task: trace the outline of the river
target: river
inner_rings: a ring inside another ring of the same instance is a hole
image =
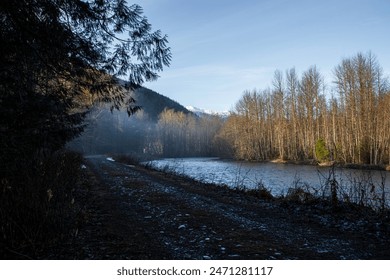
[[[167,158],[147,162],[155,168],[162,170],[178,173],[203,182],[221,184],[234,188],[238,187],[252,189],[261,185],[267,188],[274,195],[283,195],[287,194],[289,188],[296,187],[302,187],[308,190],[315,191],[324,192],[326,188],[329,177],[332,173],[331,167],[323,167],[307,165],[284,164],[267,162],[262,163],[248,162],[243,162],[228,160],[223,160],[216,158]],[[381,198],[383,191],[388,196],[390,193],[390,180],[386,180],[386,174],[388,176],[389,172],[382,171],[362,170],[339,168],[334,168],[334,177],[338,183],[340,194],[353,196],[357,196],[355,200],[367,197],[371,194]]]

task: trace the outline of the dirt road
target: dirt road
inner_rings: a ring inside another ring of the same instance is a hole
[[[105,156],[91,156],[86,158],[86,166],[94,181],[89,195],[91,200],[87,209],[87,223],[80,229],[74,257],[78,259],[386,259],[390,258],[388,226],[367,215],[347,211],[329,214],[329,210],[326,206],[316,205],[305,205],[294,202],[261,199],[225,188],[202,184],[186,179],[112,161]]]

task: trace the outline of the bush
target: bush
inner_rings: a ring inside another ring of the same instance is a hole
[[[301,187],[296,187],[292,188],[289,188],[286,195],[285,200],[290,201],[298,202],[303,203],[307,203],[315,200],[315,196],[308,191]]]
[[[80,177],[82,158],[79,154],[64,151],[60,151],[47,156],[38,155],[33,158],[21,160],[13,168],[18,167],[14,174],[9,174],[1,179],[0,185],[1,189],[0,196],[0,244],[4,251],[0,257],[9,259],[22,258],[39,258],[44,250],[66,238],[68,238],[74,228],[78,211],[74,205],[74,193]]]
[[[251,190],[254,194],[255,192],[255,196],[260,198],[263,199],[270,200],[274,199],[274,197],[271,192],[264,184],[262,180],[260,180],[257,184],[256,188],[252,190]]]
[[[315,148],[315,152],[317,160],[321,162],[328,161],[329,159],[330,153],[326,146],[324,139],[319,139],[316,143]]]

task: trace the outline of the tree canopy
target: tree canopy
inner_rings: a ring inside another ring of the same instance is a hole
[[[119,83],[118,78],[126,77],[127,89],[158,78],[158,72],[170,64],[171,56],[170,49],[167,45],[167,36],[158,31],[153,31],[140,6],[136,5],[129,5],[123,0],[23,0],[19,1],[3,0],[0,4],[0,106],[0,143],[2,147],[2,157],[7,156],[6,152],[23,153],[35,152],[43,148],[51,150],[59,148],[81,131],[83,118],[87,109],[96,102],[110,102],[114,109],[126,104],[129,115],[138,109],[133,100],[128,98],[125,88]]]

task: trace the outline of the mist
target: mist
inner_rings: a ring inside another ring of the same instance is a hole
[[[115,110],[111,112],[109,106],[100,106],[93,109],[88,115],[86,122],[86,126],[82,134],[68,144],[68,148],[86,155],[114,153],[129,153],[142,154],[144,151],[144,146],[150,133],[155,130],[156,122],[150,120],[146,113],[142,109],[138,112],[131,116],[128,116],[127,112],[120,110]]]
[[[198,116],[190,112],[177,111],[171,108],[165,107],[163,111],[157,116],[151,116],[147,113],[148,109],[142,109],[133,115],[128,116],[127,112],[115,110],[111,112],[109,105],[95,107],[89,114],[86,120],[87,125],[83,133],[68,144],[68,148],[86,155],[101,154],[130,154],[145,157],[178,157],[201,156],[217,156],[221,155],[221,143],[218,143],[218,139],[217,135],[223,124],[223,118],[212,115],[208,115]]]

